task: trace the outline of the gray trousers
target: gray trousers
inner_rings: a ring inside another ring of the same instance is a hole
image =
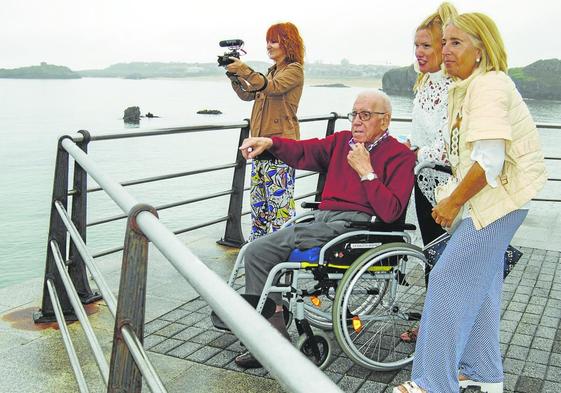
[[[297,248],[303,250],[323,245],[340,234],[354,230],[345,226],[348,221],[369,221],[372,217],[365,213],[353,211],[314,211],[314,221],[299,223],[257,239],[249,244],[244,259],[246,278],[246,294],[261,295],[269,273],[275,265],[286,261],[292,251]],[[278,292],[269,296],[277,305],[281,304],[281,296]]]

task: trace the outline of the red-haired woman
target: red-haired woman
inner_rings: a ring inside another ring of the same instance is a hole
[[[252,137],[263,137],[280,136],[285,138],[300,139],[299,123],[296,115],[304,83],[304,45],[296,26],[289,22],[271,25],[266,34],[268,56],[276,63],[268,71],[266,76],[255,71],[237,58],[229,58],[234,61],[226,67],[234,90],[242,100],[249,101],[254,100],[250,126]],[[270,232],[276,231],[295,214],[294,191],[295,170],[269,153],[265,152],[254,159],[252,165],[250,199],[252,215],[252,226],[249,241],[254,240]]]

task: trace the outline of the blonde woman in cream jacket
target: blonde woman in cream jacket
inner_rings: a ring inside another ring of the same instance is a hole
[[[514,234],[527,215],[529,202],[546,183],[546,173],[538,133],[527,107],[507,74],[506,52],[495,22],[479,12],[455,16],[444,28],[443,41],[443,54],[446,71],[456,80],[449,89],[448,106],[450,132],[447,148],[454,175],[459,183],[449,197],[443,199],[434,207],[432,215],[436,222],[448,228],[459,214],[461,219],[440,259],[433,269],[420,325],[412,371],[412,380],[395,388],[393,392],[418,392],[458,393],[460,387],[477,386],[484,392],[497,393],[503,391],[503,373],[499,339],[500,310],[503,275],[504,253]]]

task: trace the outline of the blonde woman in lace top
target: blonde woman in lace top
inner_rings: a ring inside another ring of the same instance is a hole
[[[457,15],[455,8],[449,3],[443,3],[434,14],[425,19],[417,29],[415,35],[415,47],[416,67],[420,73],[414,87],[415,95],[412,117],[412,128],[410,140],[411,146],[417,153],[417,162],[430,161],[449,167],[445,146],[445,138],[447,127],[447,102],[448,88],[451,83],[451,79],[441,71],[442,57],[442,25],[453,15]],[[418,176],[415,187],[415,206],[423,243],[427,244],[443,233],[441,226],[435,223],[431,215],[432,208],[436,203],[434,197],[434,189],[439,184],[447,181],[448,175],[432,169],[426,169]]]

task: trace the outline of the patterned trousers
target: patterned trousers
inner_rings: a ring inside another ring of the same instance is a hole
[[[249,241],[252,241],[269,233],[277,231],[283,224],[295,215],[294,189],[295,181],[295,169],[290,167],[282,161],[275,159],[269,159],[265,160],[252,160],[250,199],[252,219],[252,226]]]
[[[420,325],[412,371],[412,379],[421,387],[431,393],[459,393],[458,373],[460,373],[475,381],[488,382],[502,382],[503,372],[499,338],[501,295],[503,279],[504,253],[515,233],[527,214],[528,210],[516,210],[479,230],[475,229],[471,218],[464,219],[453,234],[442,255],[430,273],[430,280]]]

